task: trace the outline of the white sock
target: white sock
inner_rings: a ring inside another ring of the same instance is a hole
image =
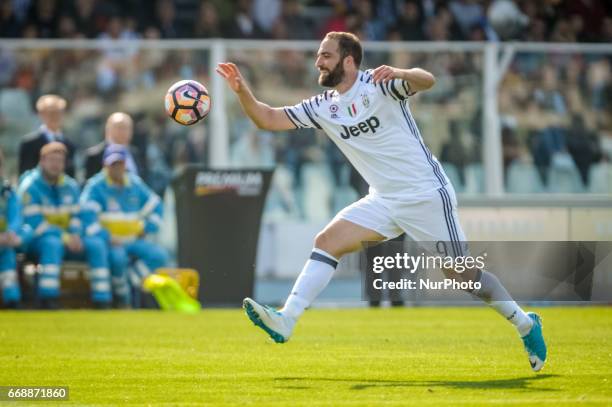
[[[280,310],[283,314],[288,316],[297,320],[302,315],[305,310],[328,284],[332,277],[338,262],[334,257],[322,250],[314,248],[310,257],[296,281],[291,292],[286,301],[284,307]]]
[[[529,317],[512,298],[496,276],[483,270],[480,277],[481,288],[473,291],[473,294],[489,304],[494,309],[514,325],[517,329],[521,337],[528,334],[534,322]]]

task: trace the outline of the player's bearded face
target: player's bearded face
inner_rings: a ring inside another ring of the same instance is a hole
[[[340,59],[334,67],[330,70],[326,68],[320,68],[319,85],[327,87],[335,87],[343,80],[345,72],[343,68],[343,59]]]

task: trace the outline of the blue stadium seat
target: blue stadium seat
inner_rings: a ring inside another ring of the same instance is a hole
[[[603,162],[592,165],[589,170],[589,187],[588,189],[590,193],[607,194],[612,194],[612,164]]]
[[[332,179],[331,172],[326,163],[307,163],[302,168],[303,189],[302,202],[306,220],[318,221],[331,219],[331,209],[332,197],[334,190],[332,183]]]
[[[485,186],[484,177],[484,173],[483,168],[481,163],[474,163],[467,166],[465,170],[465,175],[466,181],[465,188],[463,192],[470,194],[475,194],[484,193],[484,184]]]
[[[528,194],[533,193],[539,193],[544,192],[544,187],[541,179],[536,167],[531,163],[519,162],[515,162],[510,165],[508,169],[506,191],[509,193]]]
[[[463,192],[464,186],[461,180],[459,171],[457,167],[453,164],[449,162],[440,162],[448,178],[452,184],[454,188],[457,193]]]
[[[333,212],[337,213],[344,208],[349,205],[356,201],[360,198],[358,194],[355,189],[347,185],[342,186],[338,186],[335,190],[333,196]]]
[[[273,175],[269,192],[266,201],[264,211],[264,216],[266,220],[283,220],[299,218],[299,211],[297,207],[296,198],[294,191],[294,178],[292,173],[284,164],[278,164]]]
[[[548,171],[548,191],[552,193],[579,193],[584,191],[584,189],[578,170],[573,160],[569,154],[565,153],[556,153],[551,161],[551,165]]]

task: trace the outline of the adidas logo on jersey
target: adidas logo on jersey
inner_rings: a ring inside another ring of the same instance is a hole
[[[367,133],[371,131],[372,133],[376,133],[376,128],[380,127],[380,123],[379,119],[375,116],[371,116],[371,117],[361,122],[356,125],[349,127],[342,125],[343,131],[339,135],[344,139],[349,139],[351,136],[356,137],[363,133]]]

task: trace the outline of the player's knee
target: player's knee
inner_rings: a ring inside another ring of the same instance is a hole
[[[106,255],[106,245],[102,239],[97,237],[85,237],[83,241],[86,251],[90,254],[97,254]]]
[[[169,259],[168,255],[164,249],[160,247],[158,247],[149,254],[151,263],[154,263],[157,268],[166,266],[168,263]]]
[[[55,258],[62,259],[64,250],[64,245],[60,237],[54,236],[47,236],[43,237],[40,245],[41,249],[41,258]]]
[[[325,231],[321,231],[315,236],[314,243],[314,247],[318,248],[322,250],[328,251],[331,245],[329,234]]]
[[[342,246],[341,242],[334,238],[329,231],[324,230],[317,234],[314,240],[314,247],[318,249],[322,250],[328,253],[338,259],[347,252]]]
[[[112,268],[116,269],[117,268],[124,268],[128,266],[129,260],[127,253],[123,249],[119,248],[114,248],[110,250],[109,257],[109,262]]]
[[[46,250],[52,250],[60,248],[63,248],[63,243],[60,237],[56,236],[52,236],[50,235],[41,238],[41,246]]]

